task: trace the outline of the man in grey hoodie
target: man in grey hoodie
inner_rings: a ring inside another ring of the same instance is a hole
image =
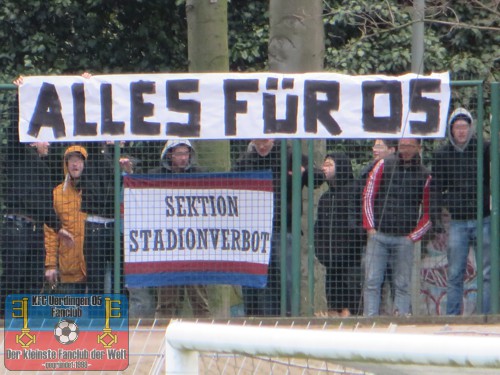
[[[448,132],[449,142],[436,151],[433,156],[433,176],[441,207],[445,214],[450,214],[451,222],[449,230],[448,263],[447,314],[452,315],[462,314],[464,277],[469,247],[475,242],[477,235],[477,176],[478,142],[475,136],[475,127],[472,115],[465,108],[458,108],[451,114],[448,124]],[[482,313],[488,313],[490,306],[490,231],[490,170],[489,143],[484,141],[483,162],[483,198],[482,202],[483,214],[483,306]]]
[[[158,287],[156,317],[163,318],[168,318],[180,316],[187,297],[192,310],[193,316],[198,318],[210,316],[210,312],[208,304],[208,296],[206,287],[202,285],[193,285],[179,286],[176,285],[172,286],[164,286]],[[201,171],[194,163],[195,151],[189,140],[168,140],[161,153],[160,160],[161,166],[150,171],[151,174],[163,174],[161,175],[192,173]]]

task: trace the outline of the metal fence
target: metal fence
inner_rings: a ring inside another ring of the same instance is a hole
[[[365,269],[381,258],[365,256],[370,243],[363,225],[363,209],[369,202],[363,199],[363,192],[375,160],[393,152],[397,155],[398,140],[357,140],[289,141],[283,140],[231,141],[228,156],[231,171],[271,170],[272,184],[274,212],[267,286],[263,288],[234,285],[178,285],[136,288],[124,278],[122,207],[124,176],[149,176],[223,172],[207,162],[207,153],[215,152],[209,141],[176,144],[160,142],[133,142],[122,144],[89,143],[78,145],[86,148],[83,176],[72,189],[74,195],[68,202],[67,188],[71,181],[67,173],[71,163],[67,144],[36,145],[20,144],[17,137],[17,105],[15,86],[3,84],[0,88],[0,139],[2,228],[1,232],[2,272],[0,280],[2,305],[6,295],[13,293],[36,293],[42,290],[86,291],[94,293],[119,292],[129,293],[131,317],[162,317],[180,316],[211,317],[246,316],[345,316],[366,314]],[[378,266],[384,268],[381,282],[379,314],[395,313],[395,300],[410,298],[411,314],[445,315],[450,270],[449,243],[451,230],[467,235],[466,254],[456,274],[461,304],[459,314],[480,313],[490,298],[490,313],[498,313],[499,305],[498,249],[499,241],[498,83],[483,87],[482,81],[453,82],[451,109],[465,107],[472,115],[477,128],[471,159],[463,159],[464,151],[439,156],[438,152],[449,143],[447,139],[423,139],[418,152],[422,165],[431,170],[433,182],[443,180],[443,174],[468,171],[460,181],[464,185],[463,196],[455,196],[448,202],[461,202],[459,206],[433,205],[436,196],[442,201],[460,186],[441,186],[441,191],[431,190],[430,214],[438,223],[412,246],[413,256],[407,273],[413,273],[410,285],[402,286],[400,270],[394,262],[396,256],[389,253],[387,271],[383,258]],[[415,191],[410,195],[393,195],[391,202],[374,203],[374,209],[384,213],[386,229],[397,236],[406,236],[418,217],[407,217],[421,202]],[[67,246],[57,231],[68,226],[74,231],[73,243]],[[403,175],[397,175],[386,190],[407,188]],[[47,283],[46,272],[53,269],[59,272],[59,284]],[[81,247],[82,251],[74,253],[61,251],[62,247]],[[411,189],[421,188],[422,181],[410,181]],[[401,287],[411,294],[401,297]],[[259,221],[259,209],[252,220]],[[488,242],[492,251],[484,254]],[[491,261],[480,262],[488,254]]]

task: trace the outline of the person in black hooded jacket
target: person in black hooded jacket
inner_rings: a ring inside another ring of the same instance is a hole
[[[353,173],[350,159],[344,153],[336,152],[327,155],[324,161],[322,169],[330,189],[321,196],[318,205],[318,211],[315,226],[315,248],[316,256],[326,269],[326,294],[329,309],[347,315],[352,313],[357,314],[360,306],[362,277],[360,263],[362,240],[360,231],[356,229],[355,219],[351,205],[354,182]]]
[[[44,262],[45,258],[43,224],[54,226],[56,219],[52,207],[52,188],[56,185],[59,178],[59,160],[50,149],[49,142],[40,142],[29,144],[23,144],[19,142],[17,111],[17,101],[11,109],[12,116],[7,132],[7,145],[2,156],[2,173],[3,177],[2,190],[3,211],[0,235],[1,239],[2,274],[0,278],[0,314],[2,317],[5,299],[8,294],[40,293],[44,280]]]
[[[464,108],[458,108],[449,116],[448,127],[448,142],[436,151],[433,156],[433,173],[440,206],[451,220],[449,230],[448,251],[447,315],[458,315],[462,313],[463,307],[463,293],[466,262],[470,246],[476,243],[477,235],[477,188],[478,141],[476,137],[475,123],[471,113]],[[482,202],[483,226],[483,306],[482,313],[488,313],[490,308],[491,250],[490,187],[490,143],[485,141],[483,152],[483,198]]]
[[[236,162],[233,168],[234,171],[271,171],[273,176],[274,207],[273,232],[270,260],[268,271],[268,282],[266,288],[243,287],[243,294],[246,313],[249,316],[275,316],[280,315],[281,309],[280,299],[281,291],[281,261],[280,256],[281,250],[280,235],[282,224],[281,210],[282,204],[286,205],[286,223],[283,219],[287,233],[287,247],[285,263],[288,271],[291,266],[291,242],[292,204],[292,149],[287,147],[287,162],[286,181],[287,191],[286,198],[281,192],[281,141],[272,139],[255,139],[250,142],[248,149]],[[302,187],[306,186],[308,181],[306,171],[309,159],[303,154],[301,161],[301,183]],[[287,315],[290,311],[290,297],[292,276],[291,272],[287,272]],[[314,170],[314,187],[319,186],[323,180],[319,174],[319,171]]]

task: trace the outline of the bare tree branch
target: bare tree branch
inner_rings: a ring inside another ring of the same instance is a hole
[[[479,7],[491,12],[496,15],[500,17],[500,12],[497,10],[500,5],[500,0],[494,0],[493,5],[491,8],[487,6],[482,2],[478,0],[470,0],[471,2],[472,3],[478,5]]]
[[[500,27],[490,26],[482,26],[466,23],[457,22],[453,22],[437,20],[429,18],[424,18],[424,22],[431,24],[439,24],[451,26],[454,28],[458,28],[475,29],[491,31],[500,31]]]

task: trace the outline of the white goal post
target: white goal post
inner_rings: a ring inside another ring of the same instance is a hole
[[[455,368],[483,369],[487,374],[491,370],[497,371],[500,366],[500,337],[489,336],[412,334],[363,332],[292,328],[249,326],[185,322],[172,320],[166,330],[166,374],[198,374],[198,352],[209,352],[228,353],[252,356],[285,357],[318,359],[347,365],[369,371],[376,369],[379,365],[412,365]]]

